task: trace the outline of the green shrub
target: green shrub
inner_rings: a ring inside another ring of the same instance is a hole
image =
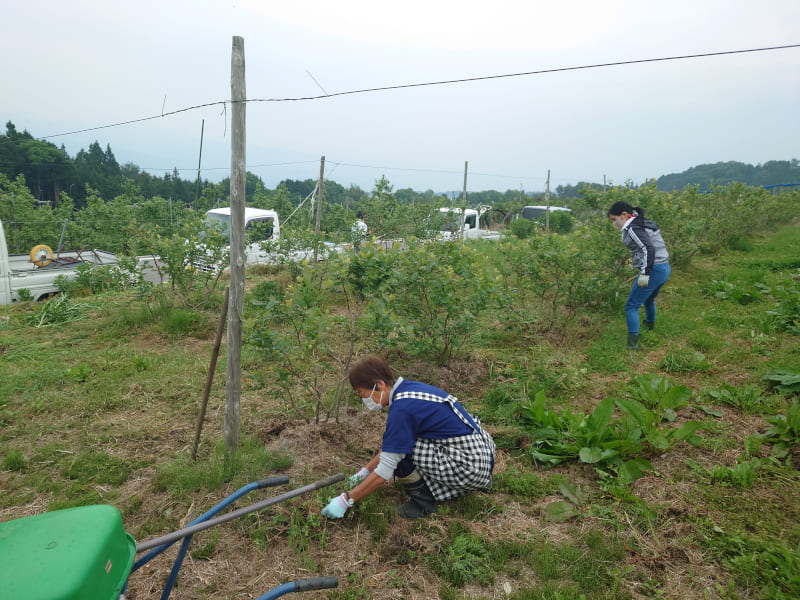
[[[703,353],[689,349],[681,349],[673,352],[669,352],[662,361],[661,368],[668,373],[699,372],[704,372],[709,370],[711,366]]]
[[[207,315],[194,309],[182,308],[172,308],[163,311],[161,318],[161,327],[166,334],[177,336],[191,336],[201,338],[205,337],[209,333],[211,326]]]
[[[78,297],[110,291],[121,291],[130,285],[130,279],[126,273],[113,265],[98,266],[88,263],[83,263],[76,267],[76,277],[70,278],[61,274],[55,278],[55,284],[61,291],[72,296]]]
[[[483,539],[468,532],[457,534],[437,552],[426,557],[426,562],[431,569],[444,580],[456,587],[462,587],[467,583],[476,583],[482,585],[491,585],[495,578],[495,573],[492,567],[489,552]]]
[[[537,226],[536,222],[525,218],[519,218],[512,221],[509,226],[511,233],[518,238],[523,239],[536,235],[537,230]]]
[[[793,393],[800,393],[800,371],[787,367],[778,367],[769,370],[765,375],[763,379],[769,383],[774,389],[780,392],[792,394]]]
[[[19,449],[14,448],[9,450],[3,458],[3,469],[9,471],[22,471],[26,466],[27,461],[22,453]]]
[[[763,409],[766,402],[762,395],[760,388],[753,385],[737,386],[725,384],[720,389],[707,391],[704,395],[709,396],[716,404],[725,404],[737,409],[747,414],[752,414]]]
[[[760,436],[766,441],[773,444],[772,455],[778,458],[786,458],[787,462],[791,459],[792,454],[800,444],[800,403],[793,401],[786,411],[786,414],[770,415],[765,415],[764,419],[768,421],[771,425],[764,434]]]
[[[751,459],[753,460],[740,462],[734,467],[728,467],[721,465],[716,465],[712,468],[711,475],[711,479],[718,482],[727,483],[739,488],[752,488],[758,476],[757,472],[762,462],[756,458]]]
[[[564,234],[572,231],[573,225],[573,218],[570,212],[564,211],[552,211],[549,216],[549,226],[551,232]],[[547,222],[545,214],[538,219],[540,227],[544,228]]]
[[[73,303],[66,294],[61,294],[46,301],[38,312],[32,315],[28,319],[28,324],[37,327],[62,324],[74,321],[85,316],[86,305]]]

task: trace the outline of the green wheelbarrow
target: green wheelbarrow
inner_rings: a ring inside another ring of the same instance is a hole
[[[168,598],[194,533],[343,480],[342,473],[216,517],[219,512],[247,493],[257,489],[288,483],[288,477],[277,477],[251,483],[238,490],[186,527],[170,534],[139,544],[124,530],[121,515],[116,507],[109,505],[93,505],[60,510],[0,523],[0,597],[12,600],[124,600],[129,574],[181,539],[181,547],[161,596],[162,600]],[[260,596],[256,600],[271,600],[287,593],[335,587],[339,584],[336,577],[319,577],[286,583]],[[144,557],[135,562],[136,554],[149,551]]]

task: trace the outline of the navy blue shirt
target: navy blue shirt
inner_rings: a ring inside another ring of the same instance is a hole
[[[381,451],[405,454],[412,454],[417,438],[443,439],[467,435],[474,431],[454,413],[449,403],[422,399],[427,395],[445,399],[449,394],[436,387],[416,381],[401,380],[392,391],[392,397],[388,413]],[[467,421],[477,428],[469,413],[455,400],[455,407]],[[396,398],[397,396],[409,392],[414,393],[417,397]]]

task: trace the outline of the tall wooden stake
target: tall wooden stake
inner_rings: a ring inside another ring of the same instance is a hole
[[[204,118],[201,123],[201,131],[200,146],[198,162],[197,178],[196,189],[196,193],[195,204],[194,208],[197,209],[197,204],[199,199],[200,183],[201,170],[202,148],[203,143],[204,123]]]
[[[547,173],[546,188],[546,192],[545,196],[546,202],[546,234],[550,232],[549,226],[550,192],[550,171],[549,168]]]
[[[318,256],[318,250],[320,242],[319,238],[321,227],[321,216],[324,194],[324,173],[325,157],[324,154],[321,158],[318,185],[318,194],[316,210],[315,235],[316,239],[314,247],[314,258],[316,263]]]
[[[231,70],[231,126],[232,148],[230,188],[231,212],[230,261],[230,293],[228,318],[227,349],[226,404],[224,424],[224,433],[226,448],[226,457],[230,462],[235,457],[239,442],[240,420],[242,315],[243,311],[244,283],[244,216],[246,176],[246,101],[244,39],[234,35],[232,43]]]
[[[463,240],[463,235],[465,223],[466,215],[466,210],[467,204],[466,195],[468,168],[468,161],[465,161],[464,174],[462,193],[462,212],[460,221],[459,236],[460,239]]]
[[[217,329],[214,346],[212,352],[209,369],[202,399],[200,411],[198,418],[193,446],[191,456],[192,460],[196,460],[199,443],[214,375],[221,344],[221,340],[227,318],[229,298],[229,287],[225,288],[222,310]]]

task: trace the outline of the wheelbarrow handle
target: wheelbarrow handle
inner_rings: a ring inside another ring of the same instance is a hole
[[[334,576],[326,576],[293,581],[283,584],[258,597],[256,600],[273,600],[286,594],[320,589],[333,588],[338,587],[338,578]]]
[[[299,592],[311,590],[334,588],[338,587],[338,577],[334,576],[325,576],[321,577],[309,578],[295,581],[295,590]]]
[[[170,534],[145,542],[137,544],[136,552],[137,554],[164,544],[169,543],[222,523],[235,519],[250,513],[318,489],[328,486],[345,479],[344,473],[339,473],[316,482],[242,508],[212,519],[186,527]]]
[[[255,482],[256,488],[260,489],[268,487],[272,487],[289,483],[289,476],[276,476]]]

